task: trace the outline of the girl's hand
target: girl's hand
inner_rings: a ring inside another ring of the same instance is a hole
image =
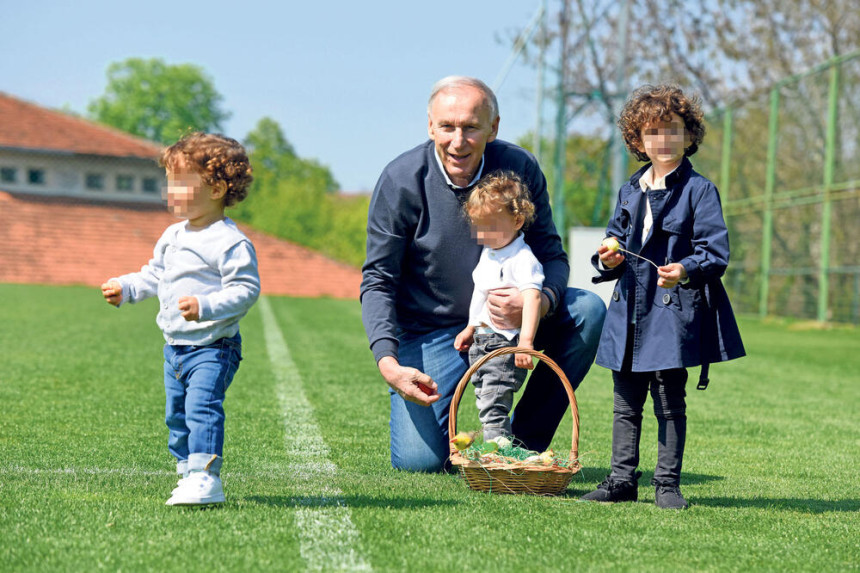
[[[657,283],[657,286],[668,289],[675,287],[679,282],[687,278],[687,273],[683,266],[679,263],[671,263],[660,267],[659,266],[657,271],[659,276]]]
[[[604,245],[600,245],[597,250],[600,259],[604,267],[611,269],[616,267],[622,263],[625,259],[624,255],[617,251],[614,251]]]
[[[195,321],[199,319],[199,304],[195,296],[184,296],[179,298],[178,303],[178,307],[183,317],[187,321]]]
[[[114,306],[119,306],[122,301],[122,286],[118,281],[112,280],[101,285],[102,294],[108,303]]]

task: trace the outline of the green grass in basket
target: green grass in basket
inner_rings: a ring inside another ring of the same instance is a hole
[[[860,403],[860,335],[855,329],[794,331],[789,324],[742,320],[741,327],[750,357],[712,368],[708,391],[688,390],[689,430],[682,488],[692,507],[686,512],[662,512],[653,505],[654,491],[648,484],[656,457],[656,425],[648,403],[643,427],[640,502],[615,505],[578,503],[609,471],[612,412],[611,376],[596,366],[579,389],[581,470],[561,497],[505,496],[473,492],[458,475],[402,473],[390,469],[388,446],[388,394],[368,351],[357,301],[270,299],[332,466],[313,483],[293,471],[302,464],[291,455],[291,422],[283,413],[267,352],[259,307],[243,319],[244,361],[228,393],[224,477],[228,503],[216,510],[197,511],[163,506],[175,482],[163,424],[162,339],[154,323],[155,301],[116,310],[102,302],[98,289],[0,285],[0,532],[0,562],[7,571],[181,571],[192,567],[216,571],[305,570],[311,550],[341,549],[344,539],[372,570],[381,571],[745,570],[840,571],[858,568],[860,515],[857,408]],[[309,546],[302,532],[312,518],[346,510],[355,536],[339,531],[324,533]],[[460,407],[462,429],[478,428],[473,392],[467,391]],[[557,452],[569,451],[571,430],[568,415],[551,446]]]

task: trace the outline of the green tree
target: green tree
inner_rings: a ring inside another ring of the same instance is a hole
[[[171,144],[189,131],[220,131],[223,123],[230,115],[221,108],[222,97],[215,89],[211,79],[200,67],[189,64],[170,65],[159,59],[130,58],[124,61],[112,63],[107,69],[107,86],[104,94],[89,103],[88,110],[91,118],[129,133],[165,144]]]
[[[245,139],[255,177],[247,199],[238,205],[231,216],[266,232],[319,251],[333,258],[355,265],[361,264],[364,254],[366,217],[369,198],[365,196],[345,196],[337,194],[338,184],[327,167],[312,159],[305,159],[298,156],[277,122],[269,118],[262,118]]]

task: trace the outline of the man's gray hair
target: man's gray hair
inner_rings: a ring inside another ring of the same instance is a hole
[[[496,96],[490,87],[486,85],[483,81],[473,77],[452,75],[441,79],[433,85],[428,103],[428,114],[435,98],[440,92],[461,87],[472,87],[481,91],[485,96],[486,101],[489,105],[491,114],[491,120],[495,120],[499,115],[499,108]]]

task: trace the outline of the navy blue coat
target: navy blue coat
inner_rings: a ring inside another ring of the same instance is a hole
[[[666,190],[648,190],[653,218],[652,228],[642,244],[640,254],[660,265],[676,262],[684,265],[689,281],[669,289],[658,287],[656,268],[646,261],[625,253],[626,260],[613,269],[601,269],[596,253],[591,260],[599,274],[593,282],[617,280],[605,321],[595,363],[619,372],[625,357],[628,328],[632,329],[632,372],[645,372],[695,366],[734,359],[746,355],[728,297],[720,279],[727,267],[729,258],[728,233],[723,216],[718,192],[714,184],[694,171],[688,159],[684,158],[682,164],[666,178]],[[615,212],[607,226],[606,235],[617,238],[621,247],[626,249],[633,229],[633,218],[641,201],[646,199],[638,181],[650,165],[644,165],[619,191]]]

